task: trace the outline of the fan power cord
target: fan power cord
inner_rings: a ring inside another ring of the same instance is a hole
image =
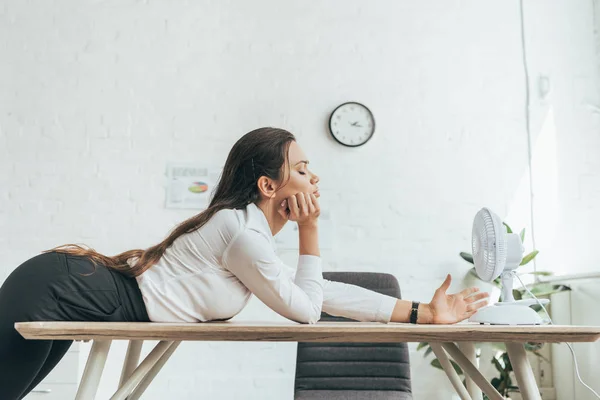
[[[547,317],[547,319],[543,321],[547,324],[553,325],[553,322],[547,310],[544,306],[539,300],[529,289],[523,282],[518,274],[514,271],[510,271],[512,275],[518,279],[522,286],[531,297],[536,300],[537,304],[543,309]],[[596,398],[600,399],[600,395],[583,381],[580,375],[577,361],[575,353],[570,343],[564,342],[569,348],[572,355],[574,361],[576,374],[578,379],[581,384],[596,396]]]

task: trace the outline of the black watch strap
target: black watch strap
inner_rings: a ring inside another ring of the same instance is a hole
[[[413,301],[410,313],[410,323],[416,324],[417,323],[418,315],[418,307],[420,303],[415,301]]]

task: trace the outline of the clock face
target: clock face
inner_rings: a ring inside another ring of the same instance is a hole
[[[365,143],[372,137],[375,127],[375,123],[374,118],[370,110],[365,106],[359,103],[353,102],[348,102],[339,106],[332,112],[329,123],[329,128],[332,135],[336,141],[346,146],[352,147],[356,147]]]

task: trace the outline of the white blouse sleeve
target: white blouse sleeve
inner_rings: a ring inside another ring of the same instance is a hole
[[[222,260],[223,266],[231,272],[255,295],[265,304],[279,314],[291,320],[301,323],[316,323],[320,318],[323,300],[323,284],[321,258],[316,256],[308,255],[300,255],[295,278],[285,271],[288,267],[279,259],[267,238],[259,232],[250,229],[246,229],[233,239],[225,251]]]
[[[397,302],[397,298],[366,289],[359,286],[333,281],[324,280],[324,288],[323,311],[331,315],[343,317],[365,322],[379,322],[386,323],[390,322],[393,310]]]

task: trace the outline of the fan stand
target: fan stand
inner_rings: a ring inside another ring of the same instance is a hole
[[[502,325],[539,325],[543,323],[542,318],[529,306],[537,303],[534,299],[530,299],[515,301],[512,293],[513,287],[513,272],[510,270],[506,270],[501,274],[502,282],[502,297],[503,301],[480,309],[474,315],[469,318],[469,322],[474,322],[483,324]],[[549,300],[543,299],[541,304],[547,304]]]

